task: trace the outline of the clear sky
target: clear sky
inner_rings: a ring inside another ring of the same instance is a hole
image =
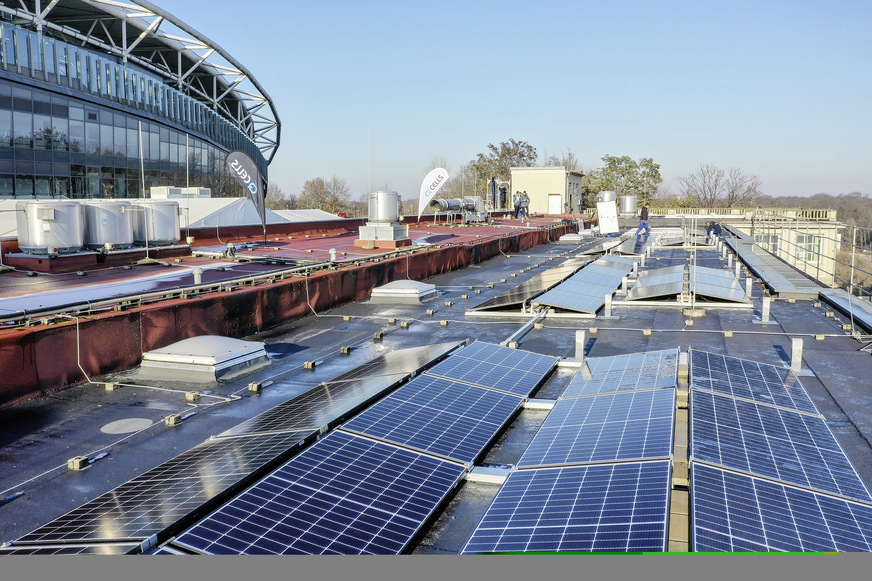
[[[268,174],[286,193],[298,193],[306,179],[336,175],[347,180],[356,199],[370,187],[396,189],[403,198],[416,197],[431,160],[444,158],[451,173],[489,145],[515,138],[535,146],[541,157],[571,150],[587,170],[600,166],[603,155],[651,157],[660,165],[665,184],[677,191],[677,180],[706,162],[760,176],[764,193],[777,196],[872,191],[872,4],[869,0],[644,1],[413,1],[183,0],[152,0],[224,48],[253,74],[275,102],[282,124],[281,145]]]

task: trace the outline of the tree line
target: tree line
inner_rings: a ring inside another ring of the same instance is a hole
[[[848,223],[872,228],[872,208],[866,194],[855,192],[838,196],[819,194],[809,197],[792,196],[776,197],[763,195],[761,178],[736,167],[724,169],[712,163],[701,163],[697,169],[677,179],[676,190],[664,187],[659,164],[649,157],[634,159],[627,155],[615,156],[607,154],[601,158],[602,165],[586,169],[570,150],[557,154],[539,155],[537,148],[523,140],[510,139],[498,144],[489,143],[485,150],[453,171],[444,158],[435,157],[422,171],[422,176],[435,167],[445,167],[451,176],[439,193],[441,198],[454,198],[489,194],[490,180],[509,183],[512,167],[562,166],[571,171],[582,173],[582,206],[595,207],[597,194],[602,191],[614,191],[618,195],[636,195],[640,205],[649,202],[670,207],[718,208],[765,206],[776,207],[833,208],[839,210],[839,219]],[[265,205],[271,209],[314,208],[334,213],[346,212],[351,216],[365,216],[368,210],[366,192],[353,200],[350,186],[344,178],[334,175],[330,178],[316,177],[306,181],[298,194],[285,194],[277,184],[269,184]],[[402,212],[417,213],[417,192],[404,196]],[[391,190],[386,184],[383,190]]]

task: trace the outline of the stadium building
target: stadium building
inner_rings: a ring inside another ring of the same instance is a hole
[[[94,0],[0,1],[0,198],[137,198],[154,186],[211,187],[213,196],[240,195],[241,189],[223,167],[226,152],[242,149],[255,160],[264,176],[279,144],[280,122],[273,102],[254,77],[221,47],[162,9],[142,0],[118,2]]]

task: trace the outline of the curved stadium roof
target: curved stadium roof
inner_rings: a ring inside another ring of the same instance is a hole
[[[280,142],[280,121],[273,101],[250,72],[218,45],[169,13],[149,2],[136,0],[0,0],[0,17],[65,42],[77,44],[118,57],[122,62],[134,64],[160,76],[166,83],[207,104],[233,123],[254,142],[269,164]]]

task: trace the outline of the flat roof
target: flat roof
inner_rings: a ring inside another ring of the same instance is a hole
[[[803,347],[799,378],[867,488],[872,486],[872,393],[867,388],[872,366],[866,340],[844,329],[845,316],[815,299],[774,299],[768,323],[762,320],[763,285],[754,280],[751,286],[752,309],[730,309],[701,301],[693,305],[705,314],[689,315],[669,302],[632,308],[614,302],[610,318],[600,311],[595,318],[548,316],[520,319],[516,316],[467,317],[466,311],[575,256],[602,237],[576,244],[546,244],[432,277],[439,297],[424,304],[383,304],[364,299],[319,312],[245,339],[264,342],[272,364],[232,381],[193,385],[175,381],[145,383],[133,380],[135,369],[92,379],[118,385],[110,391],[101,383],[77,386],[47,398],[34,399],[0,409],[0,425],[5,426],[0,443],[0,503],[0,541],[11,541],[256,415],[361,366],[387,352],[437,343],[478,340],[498,344],[511,339],[519,349],[569,361],[578,357],[578,331],[584,331],[584,355],[589,358],[672,349],[706,351],[784,368],[790,367],[793,341],[801,338]],[[499,485],[467,481],[452,494],[409,550],[416,555],[459,554],[499,489]],[[476,465],[481,466],[515,466],[549,413],[547,409],[523,408]],[[694,259],[699,266],[733,272],[716,249],[652,248],[641,270],[683,265]],[[557,400],[579,368],[561,365],[532,396],[538,400]],[[85,470],[69,470],[66,461],[79,454],[93,458],[106,453]],[[189,415],[179,426],[168,427],[163,420],[173,414]],[[314,249],[336,242],[310,238]],[[185,399],[192,389],[202,394],[195,403]],[[247,389],[252,381],[262,385],[260,392]],[[131,432],[119,434],[117,426],[131,426]]]

